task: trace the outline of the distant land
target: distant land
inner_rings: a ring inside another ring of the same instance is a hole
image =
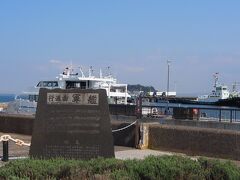
[[[143,91],[144,93],[151,92],[149,91],[154,92],[156,91],[154,87],[152,86],[145,86],[138,84],[136,85],[128,85],[128,91],[133,92],[139,91]]]
[[[152,92],[158,91],[152,86],[146,86],[138,84],[134,85],[130,85],[129,83],[128,87],[128,91],[132,92],[130,93],[136,92],[143,91],[144,93],[145,94],[151,91]],[[183,93],[179,92],[179,94],[177,91],[177,96],[180,97],[198,97],[199,95],[203,95],[203,94],[205,95],[206,93],[199,92],[191,93]]]

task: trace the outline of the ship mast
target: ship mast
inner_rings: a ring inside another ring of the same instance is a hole
[[[93,75],[93,68],[94,67],[90,66],[89,71],[89,77],[92,77]]]
[[[107,76],[110,77],[111,77],[110,65],[109,67],[108,65],[107,70]]]
[[[84,75],[82,67],[80,67],[80,72],[83,78],[86,76]]]
[[[102,78],[102,71],[100,67],[99,77]]]
[[[213,75],[214,77],[214,88],[216,88],[218,84],[218,80],[219,78],[218,77],[219,73],[218,72]]]

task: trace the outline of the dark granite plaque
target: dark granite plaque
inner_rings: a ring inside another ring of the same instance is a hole
[[[30,150],[30,156],[37,158],[51,158],[58,157],[80,159],[87,159],[99,157],[114,157],[113,139],[111,129],[109,113],[109,107],[107,101],[106,90],[84,90],[76,89],[66,90],[56,89],[52,90],[44,89],[40,89],[38,105],[35,119]]]

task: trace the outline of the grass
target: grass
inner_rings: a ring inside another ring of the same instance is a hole
[[[149,179],[178,179],[182,180],[187,179],[206,179],[210,180],[221,179],[240,179],[240,169],[230,162],[221,162],[217,160],[209,160],[201,157],[197,162],[186,157],[176,156],[150,156],[142,160],[123,160],[99,158],[86,161],[82,160],[76,160],[54,159],[46,160],[28,159],[12,161],[0,168],[0,179],[11,179],[15,180],[20,179],[124,179],[128,180]]]

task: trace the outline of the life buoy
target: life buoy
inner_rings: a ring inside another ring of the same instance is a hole
[[[193,109],[193,114],[196,115],[198,114],[198,109]]]

